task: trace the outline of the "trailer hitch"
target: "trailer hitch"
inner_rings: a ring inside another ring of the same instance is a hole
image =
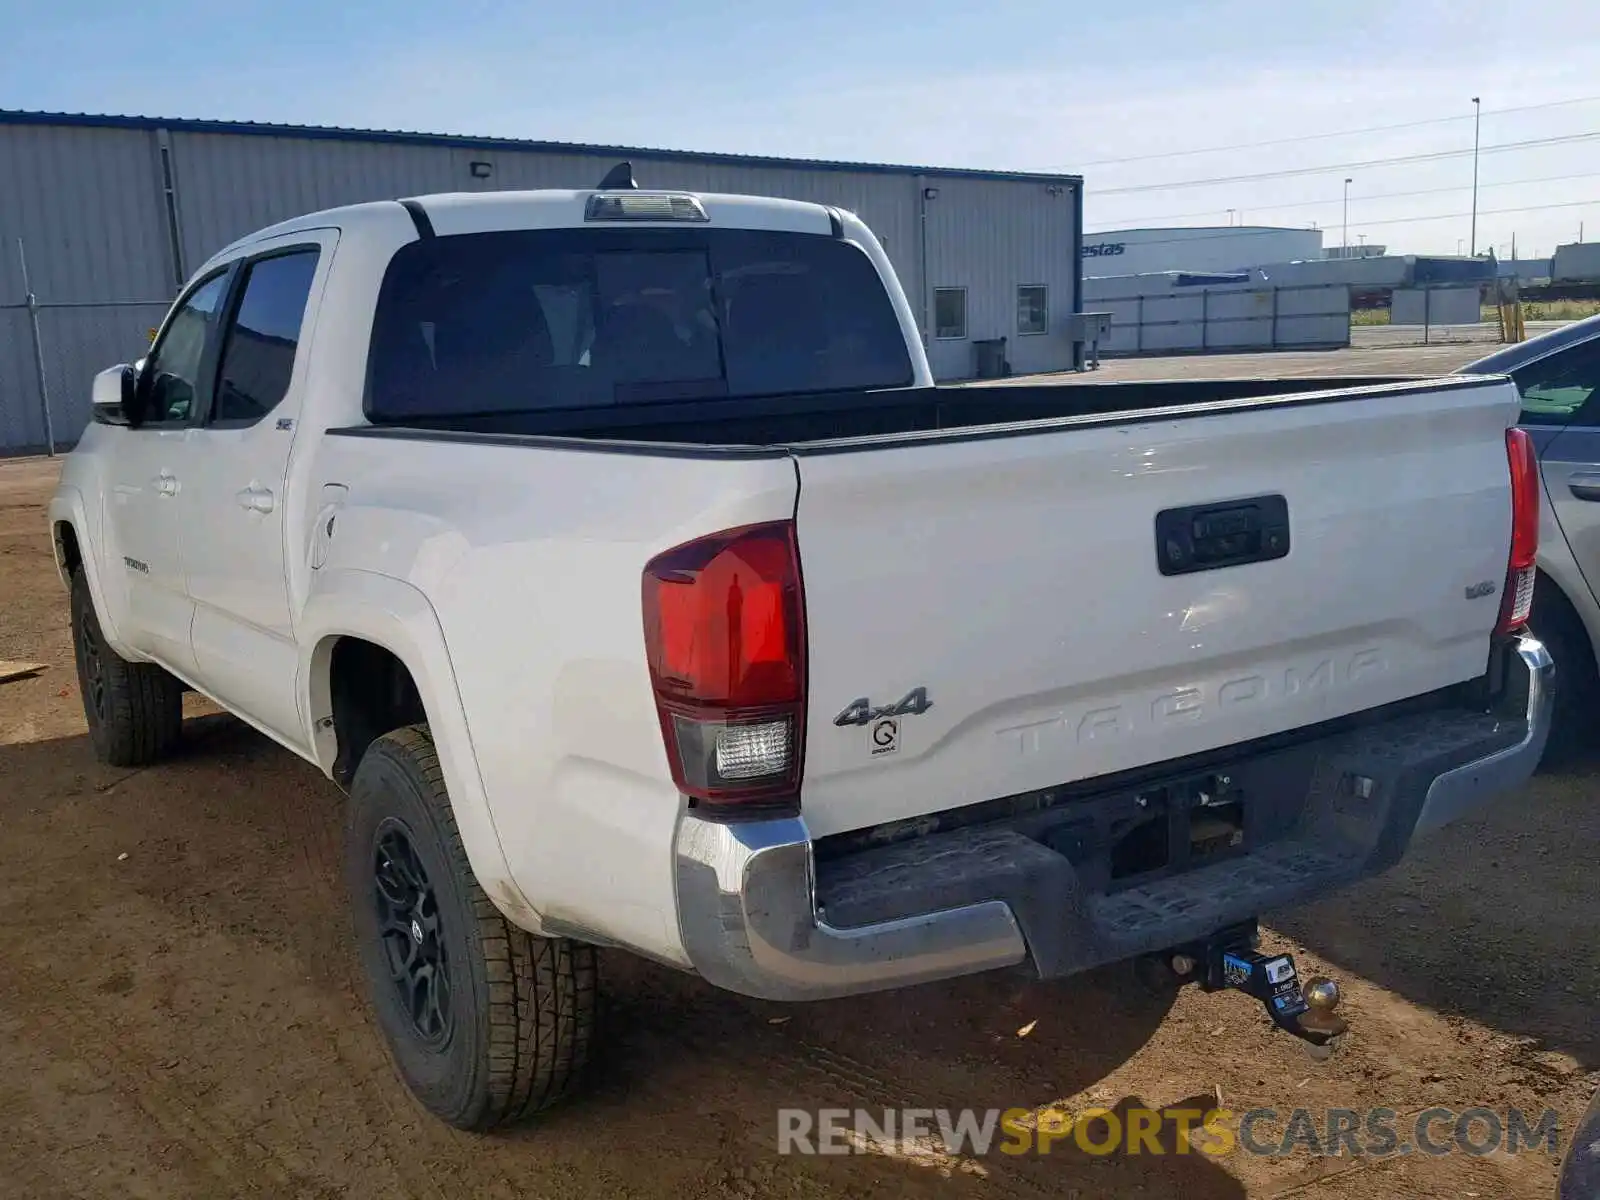
[[[1336,981],[1320,976],[1301,982],[1291,954],[1262,954],[1254,921],[1219,932],[1204,941],[1172,951],[1166,965],[1183,982],[1196,982],[1203,991],[1237,990],[1261,1003],[1275,1026],[1303,1041],[1312,1057],[1322,1060],[1330,1056],[1348,1030],[1348,1023],[1335,1012],[1342,998]]]

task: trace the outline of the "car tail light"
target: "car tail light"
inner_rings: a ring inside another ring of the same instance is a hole
[[[799,563],[793,522],[778,522],[726,530],[665,551],[646,564],[642,582],[646,650],[667,754],[677,786],[694,800],[712,805],[792,805],[797,802],[804,729],[806,635]]]
[[[1528,620],[1533,599],[1538,543],[1540,486],[1536,453],[1532,438],[1524,429],[1512,428],[1506,431],[1506,447],[1510,472],[1512,499],[1512,535],[1507,575],[1496,633],[1510,633],[1522,627]]]

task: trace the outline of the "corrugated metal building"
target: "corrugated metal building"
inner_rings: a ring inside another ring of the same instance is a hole
[[[1266,264],[1323,258],[1322,234],[1319,230],[1263,226],[1154,227],[1093,232],[1085,238],[1085,272],[1090,278],[1172,272],[1221,272],[1242,270]]]
[[[0,112],[0,453],[36,448],[46,441],[40,359],[55,440],[69,444],[87,422],[89,379],[102,366],[137,357],[183,279],[210,254],[240,235],[299,213],[355,202],[440,192],[593,186],[619,159],[630,159],[642,186],[774,195],[831,204],[857,212],[882,240],[920,317],[934,372],[946,380],[975,374],[975,340],[1006,337],[1006,356],[1016,373],[1074,368],[1079,353],[1070,336],[1071,314],[1081,310],[1081,179],[1071,176],[835,163],[406,133],[145,118]],[[37,301],[37,346],[25,301],[30,288]],[[26,251],[27,288],[17,248]]]

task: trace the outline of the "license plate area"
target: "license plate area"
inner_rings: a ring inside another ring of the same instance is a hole
[[[1228,772],[1215,772],[1168,781],[1090,804],[1057,826],[1045,831],[1041,840],[1072,861],[1087,891],[1109,893],[1250,852],[1247,796]]]

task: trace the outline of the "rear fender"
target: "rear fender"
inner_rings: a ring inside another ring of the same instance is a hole
[[[441,625],[428,599],[411,584],[389,576],[353,569],[320,570],[301,616],[299,638],[302,649],[299,701],[317,765],[331,778],[337,751],[330,686],[332,651],[340,637],[357,637],[385,648],[404,664],[415,683],[425,711],[468,860],[480,886],[510,922],[536,933],[541,931],[540,917],[513,881],[491,813]]]

